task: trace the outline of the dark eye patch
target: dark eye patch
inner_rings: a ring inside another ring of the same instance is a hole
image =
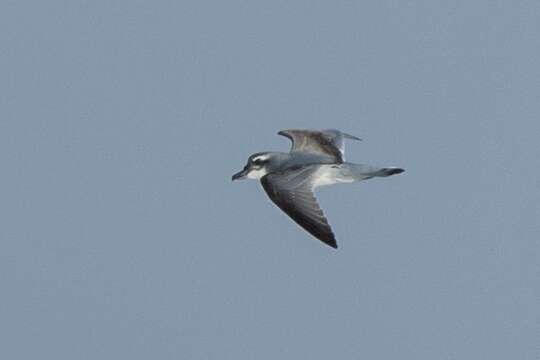
[[[263,164],[263,160],[259,159],[255,159],[253,162],[254,165],[261,165]]]

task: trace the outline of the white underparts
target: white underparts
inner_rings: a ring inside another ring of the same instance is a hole
[[[365,180],[373,176],[371,175],[363,165],[351,164],[342,164],[338,165],[322,165],[316,173],[313,184],[315,188],[317,187],[343,183],[348,183]]]
[[[347,178],[343,176],[339,170],[339,168],[328,165],[324,165],[326,166],[321,166],[315,176],[314,183],[314,187],[318,187],[330,185],[338,183],[349,182],[355,181],[351,178]]]

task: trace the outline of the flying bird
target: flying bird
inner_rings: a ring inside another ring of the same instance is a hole
[[[247,178],[259,180],[270,199],[295,222],[315,237],[333,248],[337,248],[337,243],[333,232],[314,195],[314,191],[317,187],[341,183],[350,183],[369,179],[375,177],[386,177],[404,172],[404,169],[395,167],[381,167],[345,162],[344,139],[360,140],[359,138],[333,129],[319,131],[315,130],[292,129],[277,132],[293,141],[289,152],[259,152],[250,156],[243,170],[231,176],[233,181]]]

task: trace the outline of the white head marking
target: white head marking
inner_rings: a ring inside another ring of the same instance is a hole
[[[253,158],[252,161],[255,161],[260,160],[258,161],[263,161],[267,160],[270,156],[267,154],[261,154],[263,155],[259,155]]]

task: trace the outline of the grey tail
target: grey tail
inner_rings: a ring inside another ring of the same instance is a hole
[[[376,176],[386,177],[389,176],[402,173],[405,171],[404,169],[400,168],[388,167],[390,168],[384,168],[378,171]]]

